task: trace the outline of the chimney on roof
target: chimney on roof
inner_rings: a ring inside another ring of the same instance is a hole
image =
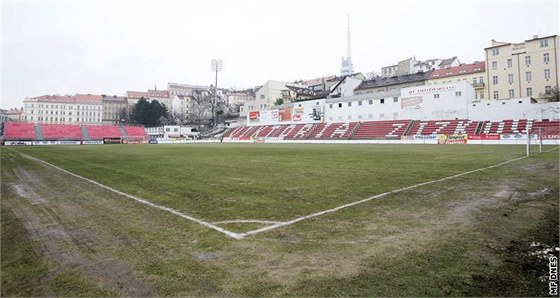
[[[533,39],[538,39],[538,35],[533,35]]]

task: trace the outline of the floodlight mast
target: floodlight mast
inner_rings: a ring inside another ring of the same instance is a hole
[[[223,60],[212,59],[211,62],[211,68],[215,73],[215,79],[213,107],[213,116],[214,120],[213,123],[214,127],[217,127],[218,122],[217,115],[217,88],[218,72],[223,70]]]

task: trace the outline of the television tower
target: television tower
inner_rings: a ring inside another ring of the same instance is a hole
[[[349,15],[347,20],[348,24],[347,39],[347,54],[346,58],[342,57],[341,71],[341,75],[349,75],[354,73],[354,68],[351,59],[351,37],[350,28]]]

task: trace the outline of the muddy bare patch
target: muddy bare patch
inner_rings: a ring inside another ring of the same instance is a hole
[[[41,197],[32,189],[29,186],[20,184],[15,184],[17,185],[12,185],[12,187],[18,196],[26,199],[32,204],[40,204],[44,202],[44,199]]]
[[[108,234],[93,228],[83,223],[91,213],[85,205],[85,201],[75,198],[82,197],[87,185],[69,182],[62,173],[50,172],[48,176],[33,170],[17,167],[12,176],[6,178],[11,181],[10,194],[4,200],[5,206],[13,210],[14,214],[23,224],[28,231],[30,239],[39,242],[38,252],[54,263],[48,274],[42,278],[42,284],[47,285],[59,275],[71,271],[78,271],[104,288],[124,296],[153,296],[154,292],[149,283],[139,278],[128,265],[106,252],[112,251],[103,246],[120,245],[122,241]],[[57,188],[53,181],[66,181],[62,187]],[[26,200],[12,200],[11,198],[23,198]]]

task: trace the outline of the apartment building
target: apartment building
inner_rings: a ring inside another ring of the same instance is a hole
[[[386,77],[399,76],[421,72],[459,66],[461,61],[455,56],[450,58],[444,59],[438,59],[440,58],[425,60],[426,61],[417,60],[413,57],[400,61],[395,65],[387,66],[381,68],[381,76]]]
[[[109,96],[102,94],[103,117],[102,122],[105,125],[117,125],[121,123],[125,119],[121,119],[122,114],[123,110],[127,109],[127,97],[120,97],[115,95]]]
[[[171,102],[172,98],[170,98],[169,93],[167,90],[160,90],[154,89],[156,90],[148,90],[148,101],[152,101],[155,100],[159,102],[169,108],[171,107]]]
[[[435,70],[431,73],[425,85],[443,84],[461,81],[465,81],[473,86],[475,91],[473,100],[477,101],[489,99],[485,89],[486,72],[485,61],[478,62],[466,64],[462,64],[459,66]]]
[[[539,100],[543,100],[552,93],[553,88],[558,88],[559,84],[558,69],[559,71],[559,54],[560,40],[557,35],[542,37],[535,36],[531,39],[519,43],[501,42],[492,40],[492,46],[485,48],[487,71],[487,94],[493,99],[506,99],[524,97],[531,97]]]
[[[254,106],[251,104],[252,108],[248,108],[248,111],[256,111],[270,109],[275,103],[279,99],[289,99],[289,90],[286,86],[286,82],[272,80],[268,80],[265,84],[260,87],[255,93],[255,99]]]
[[[129,110],[132,110],[133,108],[140,99],[143,98],[147,100],[148,100],[149,97],[148,92],[136,91],[127,91],[126,94],[127,102]]]
[[[84,94],[77,94],[74,96],[46,95],[24,99],[24,120],[29,122],[38,123],[65,124],[102,124],[102,96],[98,95]]]

